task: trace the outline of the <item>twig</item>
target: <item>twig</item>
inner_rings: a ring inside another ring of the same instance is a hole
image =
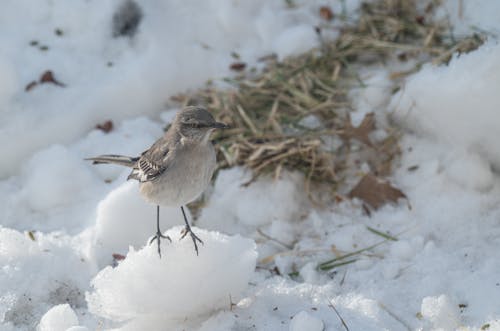
[[[411,331],[412,329],[408,324],[396,315],[391,311],[383,304],[380,302],[378,302],[380,308],[386,312],[394,319],[404,326],[407,330]]]
[[[329,305],[334,311],[340,320],[342,324],[346,330],[346,331],[350,331],[350,330],[346,323],[333,304],[333,303],[330,299],[329,301]]]
[[[328,266],[333,264],[338,261],[345,259],[349,257],[357,255],[364,252],[368,250],[370,250],[387,242],[389,240],[384,240],[375,244],[359,250],[349,253],[340,256],[329,260],[322,263],[318,265],[318,269],[323,270],[329,270]]]
[[[277,239],[270,236],[265,233],[259,228],[258,227],[257,231],[259,234],[267,239],[275,242],[281,245],[290,250],[294,249],[293,248],[293,246],[285,243]]]
[[[397,241],[399,240],[395,237],[377,230],[369,226],[366,226],[367,230],[368,230],[373,233],[386,239],[392,241]]]
[[[244,121],[248,126],[255,136],[256,135],[260,135],[260,133],[257,129],[256,127],[248,116],[245,111],[242,107],[241,105],[237,105],[236,107],[240,115]]]
[[[238,305],[232,301],[232,299],[231,294],[229,294],[230,310],[231,311],[233,311],[233,308]]]

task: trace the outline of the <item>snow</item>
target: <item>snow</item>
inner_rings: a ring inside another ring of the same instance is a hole
[[[255,267],[257,255],[254,242],[239,236],[229,237],[216,232],[210,232],[196,228],[192,229],[204,242],[198,257],[194,251],[193,244],[189,237],[180,240],[182,227],[173,227],[165,233],[172,239],[172,243],[164,240],[162,246],[162,258],[158,256],[155,245],[148,245],[136,252],[132,247],[125,258],[116,268],[107,267],[100,271],[92,281],[93,291],[86,295],[90,311],[97,315],[116,321],[122,321],[143,316],[155,315],[167,320],[177,319],[178,320],[194,318],[198,315],[203,315],[224,307],[229,307],[231,300],[238,301],[246,287]]]
[[[220,230],[229,233],[238,233],[243,225],[250,229],[255,229],[260,226],[271,224],[275,220],[285,221],[287,223],[298,219],[301,211],[307,202],[303,194],[303,177],[298,174],[287,174],[275,181],[267,179],[257,181],[248,186],[244,186],[251,178],[251,173],[237,167],[219,172],[213,193],[211,195],[218,198],[209,200],[202,213],[198,224],[204,228]],[[258,205],[258,209],[254,208],[254,203]]]
[[[451,300],[446,295],[442,295],[438,297],[426,297],[422,300],[422,304],[421,311],[423,317],[431,322],[433,328],[444,330],[450,330],[458,328],[460,324],[459,317],[459,310],[457,305],[451,302]]]
[[[52,308],[41,318],[40,323],[37,328],[37,331],[65,331],[78,325],[78,317],[70,306],[69,304],[60,304]]]
[[[320,319],[316,318],[310,314],[305,311],[301,311],[293,317],[289,330],[292,331],[307,331],[305,330],[314,331],[324,331],[324,324]]]
[[[0,233],[0,262],[3,267],[0,273],[1,313],[4,323],[11,323],[18,326],[25,325],[34,327],[38,322],[40,312],[44,313],[53,306],[63,302],[66,302],[77,308],[84,306],[83,292],[89,287],[88,279],[95,271],[92,265],[73,249],[71,243],[71,238],[55,233],[46,235],[37,233],[33,234],[33,240],[27,235],[11,229],[1,228]],[[66,308],[59,308],[50,313],[45,320],[48,324],[60,314],[67,316]],[[71,270],[79,271],[75,273],[69,272]]]
[[[496,14],[500,9],[500,3],[495,0],[470,0],[466,1],[445,1],[440,9],[438,15],[439,16],[447,18],[453,27],[454,32],[457,36],[469,34],[472,31],[479,31],[486,32],[493,36],[497,35],[500,31]]]
[[[114,166],[93,166],[83,158],[105,153],[138,155],[158,138],[177,110],[167,102],[172,95],[201,86],[206,80],[230,76],[231,53],[237,53],[249,68],[262,66],[257,59],[275,52],[281,59],[319,44],[314,27],[324,23],[318,15],[319,6],[329,5],[336,14],[345,9],[353,18],[360,1],[284,1],[136,1],[143,15],[135,32],[113,38],[112,17],[124,1],[44,1],[36,4],[28,0],[2,3],[0,41],[0,138],[3,142],[0,173],[0,330],[154,330],[165,329],[206,330],[343,330],[342,323],[332,308],[333,304],[351,330],[500,330],[500,221],[500,151],[498,144],[500,97],[500,48],[495,36],[500,29],[497,17],[499,1],[445,1],[439,15],[449,18],[457,36],[483,29],[491,34],[489,41],[477,50],[453,58],[448,65],[427,65],[406,79],[403,88],[393,96],[389,72],[379,67],[359,73],[367,88],[350,91],[356,109],[351,119],[355,126],[371,111],[382,122],[387,114],[405,128],[400,143],[403,155],[390,181],[408,196],[408,204],[386,206],[367,217],[356,202],[346,201],[317,209],[308,199],[301,175],[284,171],[277,177],[262,177],[246,186],[252,175],[239,167],[219,171],[213,186],[205,193],[200,213],[188,214],[203,242],[198,257],[189,238],[180,240],[183,218],[179,209],[160,208],[161,227],[173,240],[163,240],[161,260],[154,245],[147,244],[156,227],[156,208],[140,198],[136,183],[126,181],[129,170]],[[330,271],[319,271],[316,265],[335,256],[374,245],[383,240],[366,227],[395,235],[399,241],[388,241],[357,257],[357,261]],[[66,87],[40,83],[27,92],[25,87],[49,69]],[[113,120],[114,129],[108,133],[93,128],[106,120]],[[322,125],[312,116],[303,123],[314,128]]]
[[[117,121],[136,115],[153,115],[174,94],[199,86],[209,79],[229,75],[231,52],[235,52],[251,66],[255,66],[259,57],[275,52],[284,57],[318,44],[313,27],[321,22],[317,15],[312,15],[312,10],[318,7],[312,3],[288,10],[284,1],[253,1],[249,3],[233,1],[175,2],[140,1],[143,17],[133,37],[112,37],[111,20],[121,1],[109,1],[104,4],[80,0],[69,6],[65,1],[48,2],[35,6],[26,1],[4,5],[0,16],[3,26],[0,36],[5,54],[0,55],[0,71],[2,78],[0,100],[2,125],[0,139],[4,141],[16,136],[16,144],[3,146],[4,161],[0,166],[0,177],[16,174],[16,168],[34,152],[55,143],[71,143],[83,135],[97,123],[111,118]],[[38,85],[30,92],[24,92],[24,87],[48,69],[53,71],[57,79],[68,86],[63,88],[49,84]],[[62,36],[54,33],[56,27],[63,31]],[[37,46],[29,45],[31,41],[37,41]],[[48,46],[47,51],[39,50],[43,46]]]
[[[21,176],[23,179],[23,191],[27,204],[32,210],[39,211],[49,210],[63,206],[75,202],[77,198],[82,198],[81,196],[72,194],[75,192],[82,192],[87,185],[96,185],[97,181],[88,168],[81,161],[80,157],[63,146],[59,145],[53,145],[33,155],[29,161],[23,165]],[[58,178],[72,179],[63,181]]]
[[[156,219],[156,208],[146,203],[141,197],[138,191],[138,182],[129,181],[124,183],[112,191],[101,201],[97,207],[97,213],[95,229],[95,236],[90,248],[91,250],[90,255],[94,256],[101,267],[108,265],[111,261],[112,254],[124,254],[128,251],[129,245],[139,249],[151,236],[154,223]],[[163,229],[171,228],[172,226],[184,223],[180,208],[162,207],[160,210],[160,218]]]
[[[496,96],[496,92],[500,83],[500,77],[496,74],[500,69],[500,45],[494,42],[489,42],[481,47],[476,51],[456,57],[446,66],[438,67],[427,65],[417,74],[408,79],[403,89],[393,98],[392,107],[396,118],[410,128],[423,134],[428,134],[459,149],[471,150],[485,157],[498,168],[500,164],[500,153],[495,132],[500,130],[499,122],[491,119],[496,118],[500,105],[500,101]]]

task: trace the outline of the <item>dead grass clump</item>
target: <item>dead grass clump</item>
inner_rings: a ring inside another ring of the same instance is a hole
[[[357,22],[342,24],[337,39],[327,42],[322,37],[326,29],[338,29],[337,16],[316,28],[322,45],[302,55],[278,61],[273,56],[265,57],[266,68],[256,73],[249,70],[228,81],[233,88],[220,89],[209,84],[206,88],[191,95],[176,96],[176,100],[184,104],[203,103],[221,120],[231,125],[233,129],[220,133],[215,139],[220,158],[220,168],[243,165],[253,170],[254,178],[265,173],[278,176],[283,169],[298,170],[304,173],[308,181],[333,184],[335,190],[351,172],[359,172],[361,165],[368,164],[371,173],[378,177],[390,173],[391,164],[399,152],[397,131],[389,127],[382,128],[386,131],[385,139],[373,139],[373,131],[379,129],[373,115],[369,113],[359,126],[352,126],[350,114],[353,110],[348,94],[353,87],[361,88],[365,85],[356,73],[360,68],[372,66],[385,66],[392,61],[413,61],[415,69],[404,72],[393,73],[392,78],[396,80],[417,70],[425,62],[443,63],[449,60],[452,53],[456,51],[466,52],[479,46],[484,39],[475,37],[454,41],[447,22],[436,22],[432,20],[434,8],[438,5],[438,1],[430,1],[424,9],[418,0],[379,0],[363,4]]]

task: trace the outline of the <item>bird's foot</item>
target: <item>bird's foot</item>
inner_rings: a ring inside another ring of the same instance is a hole
[[[202,240],[193,232],[190,226],[187,226],[183,229],[182,234],[180,240],[182,239],[189,233],[191,237],[194,244],[195,249],[197,256],[198,254],[198,250],[197,241],[201,243],[202,244],[204,244]]]
[[[172,242],[171,238],[169,236],[163,235],[160,231],[156,231],[158,232],[149,240],[149,245],[150,245],[155,241],[157,241],[158,251],[158,253],[161,259],[161,253],[160,242],[161,238],[167,239],[171,242]]]

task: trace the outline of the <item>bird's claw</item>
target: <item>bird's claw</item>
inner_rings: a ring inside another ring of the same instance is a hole
[[[198,254],[198,248],[197,241],[199,241],[202,245],[204,244],[202,240],[192,231],[191,227],[187,226],[183,229],[182,234],[179,240],[183,239],[188,233],[189,233],[191,237],[195,248],[196,254],[197,256]]]
[[[158,231],[149,241],[149,245],[151,245],[155,240],[157,241],[158,249],[158,253],[161,259],[161,255],[160,242],[161,238],[167,239],[171,242],[172,242],[171,238],[167,235],[163,235],[162,233]]]

